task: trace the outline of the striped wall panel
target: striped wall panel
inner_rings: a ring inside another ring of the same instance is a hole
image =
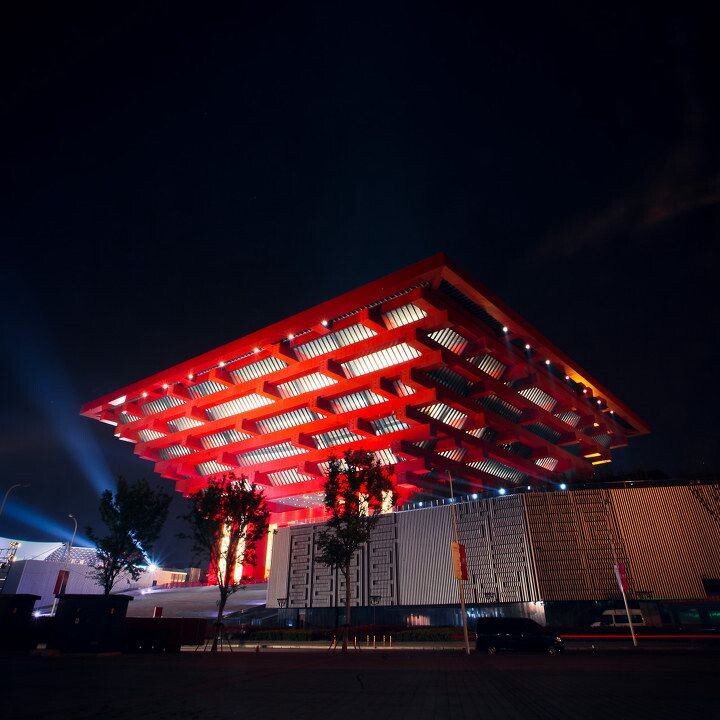
[[[422,602],[429,604],[446,604],[453,603],[457,597],[457,586],[453,578],[450,545],[452,538],[452,528],[450,514],[442,507],[398,513],[396,519],[398,526],[398,604],[403,605],[415,604],[418,597],[428,598]]]
[[[288,573],[290,546],[290,537],[289,528],[277,532],[273,538],[272,549],[272,568],[268,579],[267,600],[267,605],[271,607],[278,607],[277,598],[284,599],[288,597]]]
[[[720,522],[708,511],[718,504],[711,488],[695,489],[706,494],[701,503],[687,486],[584,490],[561,492],[533,492],[457,504],[458,534],[466,549],[469,579],[464,587],[468,604],[515,602],[619,600],[619,593],[613,571],[613,553],[627,568],[631,599],[701,599],[706,597],[702,579],[720,577]],[[452,572],[450,548],[452,533],[450,506],[445,505],[384,515],[373,541],[358,554],[353,581],[353,604],[368,605],[370,595],[379,595],[381,605],[458,604],[458,588]],[[279,582],[273,575],[290,576],[296,604],[307,598],[317,607],[344,603],[337,576],[313,562],[308,539],[320,526],[307,525],[279,530],[277,538],[283,541],[297,534],[290,556],[274,553],[270,583]],[[274,590],[268,592],[268,606],[275,607]]]
[[[614,511],[626,544],[631,588],[644,594],[651,593],[652,597],[672,599],[705,597],[702,578],[720,578],[720,526],[686,486],[618,489],[610,491]]]

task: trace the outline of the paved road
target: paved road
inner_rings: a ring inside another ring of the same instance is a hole
[[[570,653],[557,658],[540,655],[464,655],[458,652],[361,651],[350,654],[263,650],[221,654],[194,653],[166,656],[72,656],[57,657],[1,656],[5,689],[0,697],[0,717],[14,720],[96,718],[108,719],[179,718],[210,720],[217,718],[343,718],[404,719],[453,718],[565,720],[571,718],[613,720],[621,718],[654,720],[715,717],[720,699],[718,680],[720,657],[718,653],[682,652],[645,653],[607,652],[602,654]]]

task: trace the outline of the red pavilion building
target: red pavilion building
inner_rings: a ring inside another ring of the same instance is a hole
[[[117,438],[134,443],[136,454],[154,463],[156,471],[186,495],[202,487],[209,477],[232,471],[264,487],[276,526],[324,517],[321,488],[328,456],[356,447],[374,451],[383,462],[394,465],[398,497],[447,496],[446,470],[453,475],[457,492],[477,492],[488,488],[567,483],[591,477],[596,467],[611,462],[613,449],[627,445],[628,438],[649,432],[641,419],[523,319],[446,258],[439,254],[83,405],[82,414],[114,426]]]

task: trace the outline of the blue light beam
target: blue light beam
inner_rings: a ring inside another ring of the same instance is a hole
[[[61,523],[24,504],[20,501],[11,497],[7,501],[3,515],[39,532],[50,541],[69,542],[75,525],[68,519],[67,523]],[[74,546],[95,547],[94,543],[87,538],[79,529],[75,536]]]
[[[69,380],[48,344],[33,329],[28,318],[19,323],[17,318],[3,317],[2,330],[3,345],[13,373],[26,396],[51,425],[62,445],[83,476],[98,493],[115,487],[114,479],[93,437],[79,415],[80,404]]]

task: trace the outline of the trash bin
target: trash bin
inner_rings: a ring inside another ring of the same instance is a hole
[[[32,626],[32,613],[36,602],[41,596],[30,594],[0,594],[0,650],[32,650],[35,645],[35,637]]]
[[[66,594],[58,597],[58,604],[54,621],[55,625],[53,647],[64,652],[104,652],[121,651],[123,647],[124,624],[128,603],[132,600],[132,596],[117,594],[101,595]]]

